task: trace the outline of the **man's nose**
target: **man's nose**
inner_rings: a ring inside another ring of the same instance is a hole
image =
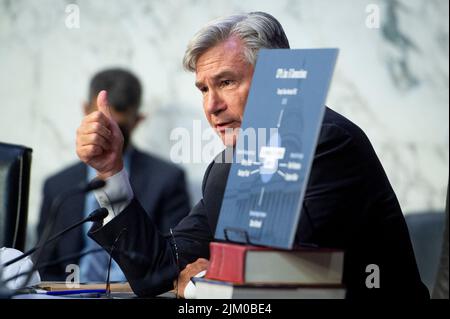
[[[206,104],[206,111],[210,114],[216,114],[225,109],[226,108],[226,104],[225,102],[219,93],[215,90],[210,90],[208,93]]]

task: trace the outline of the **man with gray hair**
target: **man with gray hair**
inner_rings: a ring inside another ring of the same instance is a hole
[[[420,279],[408,232],[399,204],[373,148],[361,129],[344,117],[327,108],[325,114],[304,201],[295,244],[312,243],[318,246],[345,250],[344,280],[349,298],[380,296],[427,298],[428,292]],[[97,99],[98,111],[86,116],[77,131],[77,153],[81,160],[97,170],[98,177],[107,180],[106,188],[95,193],[101,206],[108,208],[113,219],[103,225],[94,225],[88,235],[105,248],[115,242],[116,248],[112,255],[124,272],[134,292],[140,296],[156,295],[172,289],[174,283],[180,295],[192,276],[208,268],[209,244],[213,239],[231,163],[213,161],[206,170],[202,186],[203,198],[174,229],[171,236],[164,238],[157,230],[154,223],[134,196],[122,160],[122,137],[119,129],[110,116],[106,91],[101,91]],[[234,147],[239,126],[240,128],[259,48],[289,48],[289,43],[280,23],[268,13],[254,12],[246,14],[229,16],[212,21],[200,30],[189,43],[183,61],[185,68],[196,73],[196,86],[203,94],[203,108],[208,121],[217,132],[226,146]],[[374,264],[379,267],[380,279],[379,289],[366,285],[367,267]],[[128,200],[124,203],[110,205],[110,201],[125,196]],[[124,227],[129,231],[116,242]],[[133,254],[124,254],[120,251],[129,251]]]

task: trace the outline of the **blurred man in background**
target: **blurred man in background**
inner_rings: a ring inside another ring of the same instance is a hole
[[[96,97],[101,90],[107,90],[109,94],[108,98],[113,118],[117,122],[124,137],[124,145],[123,152],[124,164],[130,174],[131,187],[152,219],[156,224],[160,232],[166,233],[180,221],[190,211],[190,206],[184,173],[181,169],[173,164],[138,150],[130,143],[131,136],[134,130],[144,117],[139,111],[141,100],[142,90],[140,82],[136,76],[126,70],[118,69],[109,69],[98,73],[92,78],[89,89],[88,101],[83,106],[85,116],[97,110]],[[44,186],[44,191],[38,228],[38,236],[40,237],[47,222],[51,204],[58,194],[77,185],[91,181],[96,175],[96,171],[82,162],[78,162],[47,179]],[[65,280],[67,275],[65,267],[69,264],[78,264],[80,268],[80,278],[82,282],[89,281],[105,281],[108,265],[108,256],[106,252],[85,255],[80,259],[76,258],[41,270],[41,277],[45,280]],[[49,245],[44,254],[43,262],[51,262],[72,254],[77,254],[85,250],[101,247],[86,236],[91,223],[85,223],[83,228],[78,228],[66,234],[64,238],[53,245]],[[99,207],[94,195],[91,193],[87,195],[77,195],[67,200],[60,208],[54,231],[56,233],[82,219]],[[113,262],[111,272],[111,281],[124,281],[125,277],[117,264]]]

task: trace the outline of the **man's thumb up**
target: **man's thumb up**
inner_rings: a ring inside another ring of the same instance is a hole
[[[109,105],[107,99],[107,91],[103,90],[101,91],[100,91],[97,97],[97,104],[98,110],[111,120],[112,118],[112,117]]]

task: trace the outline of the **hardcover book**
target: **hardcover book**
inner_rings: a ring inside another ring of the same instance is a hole
[[[227,282],[210,280],[202,278],[194,278],[196,289],[195,299],[344,299],[346,294],[346,289],[341,285],[320,286],[290,285],[292,286],[260,285],[247,284],[243,285]]]
[[[239,284],[297,285],[341,285],[342,281],[344,258],[344,252],[339,250],[331,249],[314,249],[302,248],[289,251],[269,248],[267,247],[259,247],[237,244],[212,242],[210,245],[210,264],[205,277],[208,279],[217,280]]]

